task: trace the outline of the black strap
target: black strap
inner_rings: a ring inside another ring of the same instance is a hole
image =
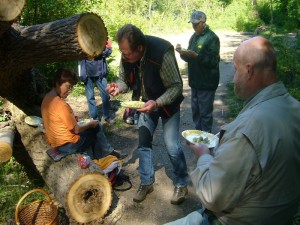
[[[118,174],[117,180],[116,184],[113,185],[113,190],[118,191],[124,191],[128,190],[132,188],[132,184],[128,175],[123,174],[125,173],[120,172],[120,174]],[[124,187],[123,188],[124,184],[124,183],[128,183],[128,187],[127,185]]]

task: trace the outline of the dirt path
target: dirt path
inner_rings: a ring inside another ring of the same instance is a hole
[[[171,172],[172,168],[162,139],[162,128],[160,123],[155,134],[153,143],[156,180],[153,192],[147,196],[146,200],[141,203],[134,203],[132,199],[139,184],[138,167],[137,136],[137,130],[135,126],[125,125],[125,127],[115,131],[113,135],[108,137],[113,146],[117,149],[127,151],[130,155],[124,162],[123,167],[130,176],[133,186],[131,190],[123,192],[115,192],[114,194],[118,203],[113,205],[109,214],[104,220],[102,224],[135,225],[159,225],[179,218],[199,208],[201,205],[191,183],[189,183],[189,194],[185,202],[179,206],[170,205],[170,199],[173,192],[172,176]],[[217,133],[219,129],[226,121],[226,113],[228,109],[223,100],[226,95],[226,84],[232,80],[233,72],[233,67],[231,62],[233,53],[238,45],[244,40],[250,37],[252,34],[242,34],[234,32],[215,32],[219,35],[221,43],[221,64],[220,62],[221,77],[214,104],[214,116],[213,133]],[[190,89],[187,83],[187,76],[183,75],[184,87],[184,93],[185,99],[181,106],[181,122],[180,131],[194,128],[192,120],[190,105]],[[187,162],[189,171],[195,168],[196,162],[194,156],[181,136],[181,141]],[[191,33],[164,37],[175,45],[181,42],[183,46],[188,40]],[[184,68],[185,64],[177,54],[180,67]]]

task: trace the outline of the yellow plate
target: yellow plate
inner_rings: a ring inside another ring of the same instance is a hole
[[[204,138],[202,139],[208,138],[209,143],[207,143],[203,142],[207,145],[208,148],[214,148],[218,144],[219,138],[210,133],[201,131],[199,130],[186,130],[182,132],[182,136],[189,142],[194,144],[198,144],[196,140],[201,137]]]
[[[121,105],[123,107],[131,108],[134,109],[138,109],[143,107],[144,103],[145,102],[139,101],[124,101],[126,102],[122,102]]]
[[[26,123],[31,126],[37,126],[43,123],[42,120],[42,118],[35,116],[29,116],[25,117],[25,123]]]

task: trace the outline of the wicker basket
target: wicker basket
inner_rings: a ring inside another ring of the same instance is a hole
[[[58,225],[58,209],[53,203],[48,193],[41,189],[34,189],[30,191],[23,195],[17,204],[15,214],[15,221],[17,225],[21,225],[19,224],[26,225]],[[38,200],[30,203],[24,206],[20,209],[20,206],[22,202],[26,197],[35,192],[39,192],[46,196],[47,200]]]

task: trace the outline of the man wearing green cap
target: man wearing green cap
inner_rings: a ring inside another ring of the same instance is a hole
[[[187,50],[183,50],[180,44],[177,44],[176,49],[180,54],[181,58],[188,63],[188,71],[189,85],[191,88],[191,105],[193,116],[193,120],[195,124],[195,128],[202,131],[211,132],[213,120],[213,104],[216,90],[218,86],[219,80],[220,42],[218,37],[209,27],[206,23],[206,16],[204,12],[194,10],[189,21],[192,25],[195,32],[190,38]]]

